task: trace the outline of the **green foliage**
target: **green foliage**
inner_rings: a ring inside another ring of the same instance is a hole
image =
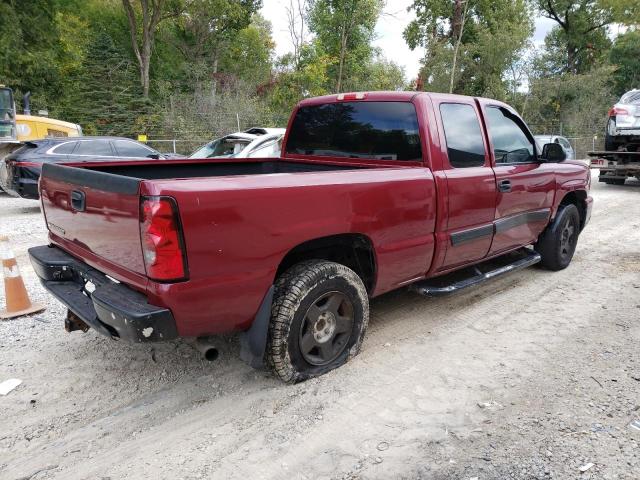
[[[133,136],[145,132],[151,137],[203,139],[254,125],[284,126],[293,106],[303,98],[345,91],[392,90],[409,89],[403,70],[373,46],[376,25],[381,15],[383,0],[315,0],[305,3],[300,21],[310,29],[306,34],[296,30],[298,42],[294,53],[275,58],[271,26],[259,13],[262,0],[162,0],[163,17],[155,26],[149,65],[149,96],[145,96],[140,82],[142,73],[130,34],[130,25],[122,0],[0,0],[0,82],[15,88],[18,104],[22,93],[31,90],[33,110],[47,109],[53,117],[80,123],[86,133]],[[403,33],[411,48],[425,48],[421,71],[422,89],[494,97],[514,104],[539,130],[556,131],[562,122],[565,134],[598,131],[614,97],[631,88],[639,88],[640,56],[640,2],[629,0],[414,0],[411,7],[416,16]],[[527,55],[535,9],[557,22],[537,56]],[[142,2],[130,0],[137,20],[136,39],[141,47]],[[605,29],[612,21],[630,28],[612,42]]]
[[[447,0],[414,0],[412,6],[417,18],[409,24],[404,33],[405,39],[411,48],[424,47],[427,52],[423,60],[421,75],[425,90],[445,92],[452,88],[453,92],[474,95],[483,95],[504,98],[507,92],[503,77],[506,70],[521,54],[533,29],[530,10],[525,0],[471,0],[467,2]]]
[[[58,34],[55,16],[55,3],[49,0],[30,0],[26,2],[19,0],[5,0],[0,5],[0,82],[12,87],[16,93],[30,91],[36,92],[45,90],[52,85],[57,85],[60,79],[58,63],[62,54],[60,45],[58,41]],[[34,106],[43,105],[43,101],[34,98]]]
[[[557,27],[548,34],[545,44],[548,54],[544,61],[548,70],[553,73],[585,73],[601,61],[610,45],[606,32],[605,27],[613,22],[614,18],[611,5],[591,0],[537,0],[537,5],[541,13],[557,23]]]
[[[610,79],[612,71],[611,67],[601,67],[585,74],[571,74],[555,77],[534,79],[531,84],[526,104],[522,113],[527,121],[535,127],[536,133],[559,133],[559,124],[563,125],[563,134],[570,136],[578,136],[603,131],[606,120],[606,112],[615,102],[615,98],[610,89]]]
[[[640,88],[640,31],[629,31],[617,38],[610,52],[609,58],[611,63],[616,68],[613,74],[614,94],[621,95],[625,92],[634,88]]]
[[[315,34],[315,47],[320,57],[329,59],[328,70],[327,74],[329,82],[326,90],[336,92],[357,89],[359,84],[357,80],[363,78],[365,71],[371,60],[374,50],[371,44],[374,38],[374,30],[383,6],[382,0],[317,0],[313,3],[308,19],[310,31]]]
[[[63,112],[68,119],[83,126],[85,134],[96,135],[109,135],[134,136],[138,133],[145,133],[148,120],[144,119],[150,112],[149,106],[142,96],[136,73],[136,67],[126,54],[117,48],[112,38],[106,33],[100,33],[88,44],[82,67],[70,80],[69,84],[74,86],[73,93],[69,94]]]
[[[250,25],[240,30],[229,41],[220,58],[220,70],[236,77],[255,87],[266,83],[270,80],[273,51],[275,45],[271,35],[271,24],[260,15],[255,14]]]

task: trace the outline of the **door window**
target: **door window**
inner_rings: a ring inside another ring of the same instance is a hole
[[[52,153],[59,154],[71,154],[78,143],[79,142],[67,142],[55,148]]]
[[[440,110],[445,133],[448,155],[451,166],[458,168],[481,166],[485,164],[485,150],[479,121],[474,107],[467,104],[444,103],[440,105]]]
[[[497,164],[526,163],[532,163],[536,161],[533,142],[509,112],[499,107],[488,107],[486,110],[489,133],[493,146],[495,159]]]
[[[110,144],[108,140],[90,140],[86,141],[80,141],[77,148],[74,152],[74,155],[101,156],[113,156],[113,153]]]
[[[119,157],[123,157],[130,158],[145,158],[149,156],[154,154],[155,152],[148,148],[144,146],[131,141],[123,140],[115,140],[113,143]]]

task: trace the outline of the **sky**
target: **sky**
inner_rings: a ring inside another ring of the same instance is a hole
[[[419,70],[419,63],[423,53],[423,49],[410,50],[402,35],[403,30],[414,17],[413,12],[407,12],[407,7],[412,4],[412,0],[390,0],[386,5],[376,27],[376,39],[374,44],[381,49],[384,56],[404,68],[407,79],[415,79]],[[286,12],[285,7],[289,4],[289,0],[263,0],[262,15],[272,23],[274,40],[276,44],[276,54],[279,56],[292,50],[291,44],[287,28]],[[535,23],[535,30],[533,42],[536,47],[542,46],[546,35],[555,24],[552,20],[542,17],[537,17]]]

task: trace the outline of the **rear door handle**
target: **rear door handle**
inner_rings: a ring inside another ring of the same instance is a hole
[[[499,191],[504,193],[511,192],[511,184],[510,180],[502,180],[498,182],[498,189]]]
[[[85,192],[75,190],[71,192],[71,205],[74,210],[81,212],[85,210]]]

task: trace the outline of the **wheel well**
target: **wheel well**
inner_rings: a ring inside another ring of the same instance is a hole
[[[376,273],[375,255],[372,243],[368,237],[360,234],[340,234],[319,238],[302,243],[288,252],[282,260],[277,270],[276,277],[280,276],[286,270],[295,264],[305,260],[316,259],[331,261],[347,266],[355,272],[362,280],[369,293],[373,291],[375,285]]]
[[[587,195],[586,191],[579,190],[569,192],[565,195],[560,203],[560,206],[572,204],[576,206],[580,215],[580,229],[584,228],[586,219],[586,201]]]

